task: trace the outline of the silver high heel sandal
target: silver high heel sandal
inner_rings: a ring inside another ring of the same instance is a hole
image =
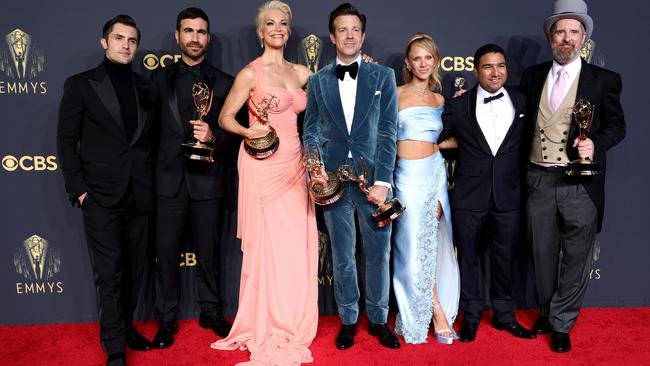
[[[448,328],[443,329],[439,330],[435,330],[435,309],[441,309],[441,305],[437,302],[433,304],[434,316],[434,331],[435,337],[437,342],[448,345],[452,344],[457,337],[452,329]],[[453,335],[450,336],[444,335],[449,333]]]

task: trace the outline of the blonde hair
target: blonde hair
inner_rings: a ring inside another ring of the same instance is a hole
[[[291,24],[292,18],[292,13],[291,9],[289,5],[279,0],[269,0],[264,3],[258,7],[255,19],[256,28],[258,37],[262,40],[260,36],[262,29],[264,25],[263,18],[265,13],[270,10],[278,10],[282,12],[287,19],[289,25]],[[291,32],[290,27],[289,29],[289,35]]]
[[[433,55],[435,61],[433,70],[429,78],[428,83],[430,89],[436,91],[440,91],[442,86],[442,79],[439,72],[440,68],[440,59],[438,46],[431,36],[425,33],[415,33],[408,41],[406,46],[405,57],[407,60],[413,46],[416,45],[422,48]],[[413,77],[412,71],[408,70],[406,62],[403,66],[403,76],[406,83],[410,82]]]

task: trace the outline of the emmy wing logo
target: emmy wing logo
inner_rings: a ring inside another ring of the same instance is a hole
[[[305,64],[313,73],[317,72],[319,68],[319,64],[323,47],[323,43],[320,38],[312,34],[310,34],[301,41],[301,49],[305,60]]]
[[[22,277],[24,282],[16,282],[16,294],[60,293],[63,292],[63,283],[59,281],[53,281],[54,277],[60,272],[62,263],[61,256],[57,249],[50,245],[47,240],[37,235],[33,235],[23,241],[23,243],[14,251],[13,261],[16,272]]]
[[[22,80],[29,79],[34,79],[39,73],[43,71],[45,58],[41,49],[34,46],[31,36],[20,29],[16,29],[4,36],[4,42],[0,56],[0,68],[9,78]]]

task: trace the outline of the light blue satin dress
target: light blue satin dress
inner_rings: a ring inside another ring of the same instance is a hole
[[[397,159],[395,171],[395,196],[408,208],[393,224],[393,233],[392,237],[394,264],[393,286],[399,309],[395,331],[404,338],[407,343],[426,343],[429,328],[433,312],[433,287],[436,286],[439,301],[451,328],[457,314],[460,291],[460,280],[458,266],[453,246],[450,207],[447,191],[447,180],[443,156],[438,152],[422,159]],[[415,106],[403,109],[398,114],[398,140],[410,140],[436,142],[442,129],[441,117],[444,107]],[[435,219],[438,201],[444,210],[440,220]]]

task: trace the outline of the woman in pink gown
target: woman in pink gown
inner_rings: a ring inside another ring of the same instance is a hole
[[[290,8],[280,1],[268,1],[260,7],[256,19],[258,34],[264,48],[263,54],[240,71],[222,109],[219,122],[224,129],[247,138],[261,137],[268,132],[268,127],[258,122],[256,108],[268,104],[268,124],[274,128],[280,140],[279,149],[268,158],[257,160],[245,151],[242,144],[239,154],[238,236],[242,239],[243,258],[238,312],[231,331],[227,337],[212,344],[212,348],[222,350],[247,349],[251,352],[247,365],[297,365],[313,361],[309,347],[316,333],[318,317],[317,244],[318,238],[314,208],[307,191],[305,170],[302,164],[302,149],[297,129],[297,115],[306,108],[306,95],[303,89],[310,73],[306,67],[289,63],[283,58],[283,50],[289,36]],[[249,106],[250,128],[242,127],[233,117],[245,102]]]

